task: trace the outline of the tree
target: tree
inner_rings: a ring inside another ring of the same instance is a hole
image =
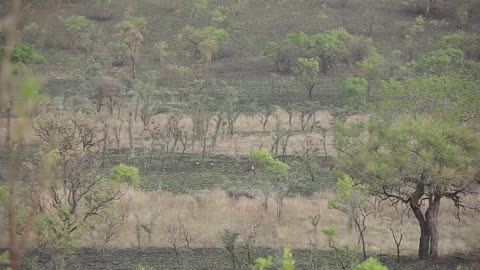
[[[366,104],[368,83],[364,78],[356,77],[351,77],[346,79],[342,82],[341,91],[341,96],[346,99],[348,104],[353,107],[358,108]]]
[[[178,39],[186,43],[186,49],[191,52],[197,57],[200,57],[203,61],[207,63],[211,63],[211,58],[216,52],[219,47],[228,40],[229,34],[227,31],[211,26],[200,28],[190,26],[186,26],[178,36]]]
[[[346,30],[341,28],[342,29],[337,29],[324,33],[317,34],[312,36],[310,40],[312,45],[312,53],[317,56],[321,63],[323,73],[326,74],[328,70],[334,68],[338,60],[343,58],[349,54],[349,51],[347,47],[348,43],[352,37]]]
[[[34,46],[30,44],[21,43],[17,43],[19,44],[16,44],[12,52],[11,59],[10,58],[11,63],[18,64],[28,65],[31,64],[44,64],[46,60],[44,56],[36,50]],[[0,57],[2,57],[4,52],[4,47],[0,45]]]
[[[156,58],[156,60],[163,62],[165,59],[169,54],[169,45],[164,41],[159,41],[154,44],[154,54]]]
[[[367,227],[366,222],[367,217],[374,211],[371,208],[372,205],[369,200],[369,196],[365,186],[355,184],[351,177],[345,175],[337,180],[337,193],[334,198],[329,200],[329,207],[340,211],[348,215],[349,221],[349,227],[355,227],[359,236],[359,241],[362,245],[363,257],[365,261],[367,258],[365,236]]]
[[[118,102],[121,97],[121,92],[122,88],[119,82],[113,78],[109,77],[100,77],[94,80],[94,97],[96,105],[96,112],[100,112],[105,100],[108,101],[106,105],[109,110],[110,114],[113,114],[113,110],[115,106]]]
[[[91,23],[89,21],[86,17],[82,16],[70,16],[66,18],[59,17],[60,21],[62,22],[65,29],[66,30],[69,37],[69,44],[70,48],[75,49],[77,48],[77,45],[80,38],[80,35],[86,31]]]
[[[267,150],[263,149],[255,149],[255,148],[250,151],[250,158],[262,167],[264,172],[260,177],[265,177],[263,180],[269,181],[269,185],[265,188],[269,191],[264,191],[265,197],[272,189],[277,192],[275,200],[276,198],[277,207],[276,212],[277,218],[279,221],[282,217],[284,199],[289,195],[291,191],[289,179],[288,172],[290,168],[288,164],[277,159],[273,158],[272,154]],[[268,209],[267,205],[265,205],[265,209]]]
[[[440,45],[443,49],[452,48],[462,50],[464,53],[465,57],[476,61],[480,61],[480,35],[462,32],[454,33],[455,34],[446,35],[441,38]]]
[[[85,73],[87,70],[87,65],[89,57],[91,57],[95,51],[95,50],[100,44],[99,45],[102,35],[103,37],[103,32],[101,28],[99,28],[93,24],[88,24],[83,32],[79,34],[78,41],[79,41],[80,49],[84,54],[84,67]]]
[[[98,124],[84,115],[78,114],[73,117],[56,114],[46,114],[37,118],[35,129],[37,134],[43,142],[46,149],[55,149],[58,154],[58,159],[54,165],[54,181],[49,188],[45,198],[41,200],[35,201],[35,209],[40,215],[39,223],[37,227],[38,240],[41,245],[52,248],[52,257],[55,263],[57,258],[63,254],[62,249],[70,247],[73,236],[93,217],[100,214],[113,202],[122,197],[121,183],[126,182],[134,185],[139,183],[138,169],[121,164],[113,169],[111,176],[101,173],[95,158],[97,146],[102,140],[101,129]],[[29,188],[35,189],[34,185]]]
[[[447,75],[438,75],[422,76],[415,78],[410,78],[400,81],[392,79],[384,83],[384,87],[375,92],[376,96],[382,101],[377,104],[378,113],[390,119],[393,115],[407,115],[413,118],[430,117],[434,116],[440,119],[449,119],[453,121],[462,122],[471,126],[475,125],[478,121],[480,114],[478,106],[479,95],[478,86],[478,81],[467,75],[462,75],[451,74]]]
[[[268,43],[265,49],[264,48],[263,54],[273,60],[276,67],[276,72],[285,72],[287,73],[292,71],[297,62],[298,58],[303,57],[307,50],[310,44],[309,37],[306,33],[302,32],[298,32],[296,33],[289,33],[283,41],[277,42],[273,41]]]
[[[464,52],[461,50],[453,48],[448,48],[444,49],[441,49],[429,52],[421,56],[409,65],[410,68],[413,75],[431,75],[435,74],[437,75],[444,74],[463,73],[467,67],[467,62],[464,56]]]
[[[137,96],[137,106],[141,104],[140,117],[142,121],[144,130],[147,130],[148,126],[151,122],[151,118],[159,111],[159,103],[157,102],[161,100],[159,95],[160,91],[156,86],[150,83],[137,82],[133,88]]]
[[[116,35],[119,39],[120,44],[121,44],[127,48],[128,55],[130,59],[132,71],[132,78],[135,79],[136,77],[136,68],[140,46],[143,41],[146,30],[147,23],[144,17],[139,17],[135,18],[130,18],[121,22],[117,26],[117,31]]]
[[[299,77],[302,82],[304,85],[307,91],[309,99],[312,99],[312,96],[313,90],[317,82],[317,78],[319,70],[319,64],[316,58],[299,58],[298,60],[299,68],[298,66],[299,72]]]
[[[371,46],[367,48],[368,55],[369,56],[357,63],[359,69],[361,74],[367,79],[368,85],[366,91],[366,101],[369,102],[371,98],[371,93],[370,95],[371,90],[375,83],[379,81],[381,72],[385,61],[384,57],[378,53],[375,47]]]
[[[415,119],[409,118],[399,119],[390,124],[384,122],[372,121],[367,124],[361,123],[350,125],[337,124],[337,144],[339,151],[338,164],[340,169],[350,174],[354,181],[365,185],[374,194],[381,198],[390,200],[394,203],[404,203],[408,205],[415,216],[420,228],[419,251],[419,259],[425,259],[438,256],[438,246],[439,236],[438,232],[440,205],[441,200],[451,200],[458,209],[473,207],[466,203],[465,198],[477,189],[480,142],[480,136],[456,122],[420,117]]]

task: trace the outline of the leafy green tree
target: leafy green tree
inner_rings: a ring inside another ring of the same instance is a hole
[[[419,259],[425,259],[438,256],[438,247],[439,237],[438,230],[440,219],[440,201],[450,200],[458,208],[469,207],[466,197],[476,190],[477,171],[480,149],[480,136],[459,123],[441,119],[437,120],[420,116],[416,118],[407,118],[395,120],[391,123],[374,121],[349,125],[338,124],[336,131],[336,140],[339,151],[338,164],[339,169],[350,174],[355,182],[365,185],[374,194],[382,198],[391,200],[395,203],[404,203],[410,207],[418,222],[420,230],[419,249]]]
[[[80,36],[84,31],[86,31],[90,24],[91,24],[87,18],[83,16],[70,16],[66,18],[60,17],[59,18],[62,23],[69,37],[69,44],[70,48],[76,49],[77,47]]]
[[[448,48],[429,52],[423,55],[412,63],[412,67],[414,75],[442,74],[462,73],[465,69],[467,64],[464,55],[464,51],[454,48]]]
[[[265,189],[263,191],[266,197],[264,207],[266,211],[268,208],[268,196],[272,190],[277,193],[275,198],[277,206],[276,211],[277,219],[281,220],[283,211],[284,199],[291,193],[291,185],[293,181],[289,178],[288,172],[290,168],[288,164],[272,157],[272,154],[268,150],[255,148],[250,151],[250,155],[253,161],[261,167],[263,167],[263,172],[257,176],[261,181],[265,181],[267,185],[263,185]],[[255,166],[254,171],[256,172]]]
[[[370,101],[370,92],[372,87],[379,81],[380,81],[382,69],[384,66],[384,61],[385,61],[384,57],[377,52],[376,48],[371,46],[367,48],[368,53],[368,57],[361,61],[357,63],[359,69],[361,74],[367,79],[368,83],[366,94],[366,101]]]
[[[116,28],[117,32],[116,35],[119,40],[119,44],[126,48],[128,56],[130,59],[132,70],[132,78],[135,79],[136,77],[136,69],[140,47],[142,42],[144,38],[144,34],[147,28],[147,23],[144,17],[138,17],[136,18],[130,18],[119,23]]]
[[[26,65],[33,64],[44,64],[46,61],[44,56],[36,50],[34,46],[30,44],[19,43],[17,44],[16,44],[13,50],[11,57],[11,62],[15,64],[22,64]],[[0,50],[2,51],[4,50],[3,46]],[[0,56],[1,58],[1,53]]]
[[[368,83],[366,79],[358,77],[352,77],[346,79],[342,82],[341,91],[341,96],[346,99],[349,105],[357,108],[362,106],[366,104],[367,97],[366,92],[367,94]]]
[[[302,32],[295,33],[289,33],[284,40],[277,42],[273,41],[268,43],[265,49],[264,48],[263,54],[273,60],[276,67],[276,72],[291,72],[296,64],[298,59],[306,53],[310,43],[309,37],[306,33]]]
[[[316,58],[300,58],[298,59],[298,63],[299,77],[300,79],[304,85],[307,91],[309,99],[312,99],[312,94],[315,86],[317,82],[317,78],[319,71],[319,64]]]
[[[139,173],[139,169],[133,166],[130,166],[123,163],[120,163],[120,164],[114,167],[111,172],[110,177],[113,181],[121,183],[122,182],[128,183],[129,184],[135,187],[139,187],[141,183]]]
[[[424,76],[415,78],[411,78],[401,81],[392,79],[384,83],[384,87],[376,92],[376,96],[382,101],[378,104],[379,111],[387,117],[397,114],[398,115],[406,114],[414,118],[435,116],[441,118],[464,122],[468,124],[475,125],[478,121],[480,114],[478,107],[479,94],[477,81],[467,76],[466,75],[442,75]]]
[[[466,58],[471,59],[476,61],[480,61],[480,35],[462,32],[456,33],[444,36],[441,38],[440,45],[443,48],[452,48],[462,50],[464,53]]]
[[[151,83],[138,82],[134,85],[133,89],[137,96],[137,107],[141,105],[140,113],[140,117],[142,121],[144,130],[146,130],[151,122],[151,118],[159,111],[158,105],[161,100],[160,91],[155,85]]]
[[[422,16],[418,16],[415,20],[410,26],[407,30],[406,34],[405,35],[405,45],[406,49],[407,59],[409,61],[413,60],[417,52],[422,46],[421,38],[424,34],[425,30],[425,18]]]
[[[328,70],[334,68],[337,62],[349,54],[349,51],[347,47],[348,43],[352,37],[345,29],[336,29],[325,33],[316,34],[311,37],[312,53],[317,56],[321,63],[323,73],[326,74]]]
[[[187,50],[191,51],[194,55],[201,58],[204,62],[211,63],[212,57],[216,52],[221,45],[227,41],[229,37],[229,33],[222,29],[211,26],[200,28],[190,26],[186,26],[178,36],[180,40],[185,42],[187,46]]]
[[[365,240],[367,227],[366,222],[367,217],[373,212],[371,208],[372,204],[365,186],[355,184],[351,177],[345,175],[337,180],[337,193],[334,198],[329,200],[329,207],[340,211],[348,215],[349,221],[348,228],[354,227],[357,231],[359,236],[359,241],[362,245],[363,257],[365,261],[367,259],[366,246]]]

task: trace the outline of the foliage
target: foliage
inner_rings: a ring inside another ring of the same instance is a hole
[[[370,258],[358,265],[356,269],[359,270],[388,270],[388,268],[382,265],[377,259],[373,258]]]
[[[255,264],[252,269],[255,270],[265,270],[269,268],[273,263],[272,258],[270,255],[269,257],[265,258],[257,258],[255,262]]]
[[[377,52],[377,48],[371,46],[367,49],[368,53],[368,57],[358,63],[357,65],[363,75],[372,80],[380,76],[380,73],[382,69],[385,60],[383,56]]]
[[[64,23],[64,27],[65,27],[67,31],[80,31],[84,29],[87,25],[88,24],[88,20],[86,17],[82,16],[70,16],[66,18],[59,17],[62,22]]]
[[[139,48],[144,38],[144,34],[147,28],[147,23],[145,17],[136,17],[134,18],[129,18],[119,23],[116,27],[117,32],[116,35],[119,40],[119,47],[126,49],[128,56],[130,59],[132,67],[132,78],[135,79],[136,75],[136,65],[138,57]]]
[[[359,237],[359,242],[362,244],[362,248],[364,259],[367,259],[365,237],[367,227],[366,222],[367,217],[373,212],[370,208],[371,204],[369,201],[369,197],[365,186],[356,184],[354,182],[350,176],[345,175],[337,180],[337,195],[328,201],[328,206],[331,208],[336,209],[348,215],[349,221],[348,227],[351,229],[353,227],[357,230]]]
[[[337,143],[340,153],[338,160],[339,169],[348,173],[358,182],[368,186],[369,190],[382,198],[387,198],[409,205],[422,228],[420,242],[419,257],[423,259],[437,255],[438,234],[436,230],[425,229],[436,225],[439,208],[441,199],[451,200],[457,208],[469,204],[464,201],[469,192],[474,192],[475,174],[473,169],[478,165],[480,145],[480,136],[461,124],[443,119],[432,119],[428,117],[418,116],[414,118],[395,119],[391,124],[373,120],[368,123],[361,123],[350,125],[337,124]],[[429,206],[422,206],[422,200],[426,197],[429,201]],[[427,208],[426,212],[422,212],[423,207]],[[432,248],[428,249],[431,244]]]
[[[460,72],[464,68],[465,60],[464,56],[464,52],[458,49],[454,48],[448,48],[429,52],[422,56],[414,62],[414,72],[422,74],[435,74],[456,73]]]
[[[36,50],[33,45],[29,44],[20,43],[16,44],[12,53],[11,59],[12,63],[16,63],[28,65],[29,64],[43,64],[46,62],[45,57]],[[3,47],[1,50],[3,51]]]
[[[250,151],[250,155],[254,161],[267,165],[266,166],[267,171],[278,172],[285,172],[289,170],[289,165],[277,159],[273,158],[271,154],[268,150],[264,149],[253,149]]]
[[[467,121],[478,121],[478,106],[476,102],[479,100],[478,83],[474,80],[468,77],[460,75],[432,75],[413,78],[408,78],[402,81],[392,79],[384,83],[384,87],[375,93],[381,100],[378,105],[378,109],[386,115],[401,114],[407,114],[414,117],[435,115],[441,117],[462,122]],[[415,103],[410,101],[415,99]]]
[[[292,254],[290,248],[284,248],[283,251],[282,260],[278,269],[281,270],[294,270],[294,262]],[[255,264],[252,269],[253,270],[263,270],[270,269],[273,265],[273,261],[272,257],[268,257],[266,258],[260,258],[256,259]]]
[[[0,185],[0,204],[7,201],[8,199],[8,191],[6,186],[2,185]]]
[[[160,41],[154,44],[155,56],[156,56],[158,60],[162,61],[163,60],[168,56],[169,52],[169,45],[164,41]]]
[[[110,176],[111,179],[117,182],[125,182],[135,187],[139,187],[141,183],[139,172],[139,169],[136,167],[127,165],[123,163],[120,163],[120,164],[112,168],[112,170]]]
[[[472,59],[478,61],[480,60],[480,35],[461,32],[460,33],[456,33],[444,36],[441,39],[440,44],[442,48],[452,48],[462,50],[467,58]]]
[[[356,248],[353,248],[348,245],[342,247],[338,247],[336,238],[337,236],[337,229],[333,226],[328,226],[321,230],[323,234],[327,237],[328,246],[334,251],[337,263],[342,270],[354,270],[358,262],[358,252]]]
[[[203,11],[208,9],[209,0],[191,0],[191,3],[193,8],[193,12],[192,16],[193,18],[198,11]]]
[[[316,58],[299,58],[298,61],[299,76],[301,81],[302,81],[306,88],[310,99],[312,98],[312,93],[313,89],[316,84],[318,74],[319,70],[319,64]]]
[[[201,57],[205,62],[211,62],[211,57],[215,54],[219,47],[227,41],[229,37],[229,33],[223,29],[217,28],[213,26],[209,26],[201,28],[198,28],[190,26],[186,26],[178,36],[179,40],[184,41],[188,45],[187,49],[193,52],[197,57]]]
[[[152,83],[145,83],[139,81],[132,87],[137,96],[138,101],[137,102],[137,106],[141,104],[141,108],[140,115],[143,125],[144,129],[147,129],[151,121],[151,118],[158,112],[159,108],[159,101],[162,101],[160,94],[161,94],[160,90]]]
[[[76,49],[78,40],[79,40],[80,35],[88,29],[91,24],[87,18],[83,16],[70,16],[66,18],[60,17],[59,18],[62,23],[63,23],[63,27],[64,27],[69,37],[69,44],[71,48]]]
[[[337,62],[346,58],[350,55],[351,51],[348,46],[352,36],[344,29],[335,29],[328,32],[320,33],[310,36],[303,32],[291,33],[287,34],[286,38],[279,42],[269,42],[264,50],[264,55],[272,59],[276,65],[277,71],[286,72],[290,72],[297,63],[297,59],[304,58],[316,59],[320,62],[322,70],[325,74],[330,69],[334,68]]]
[[[349,104],[358,107],[364,105],[366,102],[366,94],[368,83],[366,79],[358,77],[351,77],[346,79],[342,83],[341,92],[341,96],[347,100]]]
[[[0,265],[8,264],[6,263],[8,262],[10,257],[10,253],[7,251],[2,252],[4,253],[0,253]],[[13,270],[9,267],[6,267],[5,270]]]
[[[321,61],[322,65],[322,69],[324,73],[333,68],[338,60],[345,56],[349,54],[347,44],[352,37],[345,29],[336,29],[328,32],[318,34],[311,36],[312,51]]]
[[[281,270],[294,270],[294,262],[291,251],[289,248],[284,248],[283,253]]]

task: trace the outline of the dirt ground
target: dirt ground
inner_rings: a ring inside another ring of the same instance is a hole
[[[167,270],[171,269],[200,270],[232,269],[230,258],[228,254],[224,249],[206,248],[202,249],[180,250],[178,258],[172,249],[120,249],[103,252],[92,249],[82,249],[69,256],[65,262],[65,269],[74,270],[129,270],[140,269],[139,265],[145,267],[144,269],[158,269]],[[466,269],[480,269],[480,257],[474,254],[463,254],[441,257],[435,260],[421,262],[412,257],[401,257],[400,263],[396,263],[396,258],[391,256],[376,256],[392,270],[445,270]],[[309,250],[293,250],[296,270],[311,269],[335,269],[334,254],[328,251],[319,251],[317,255],[317,267],[311,267],[311,254]],[[25,269],[31,270],[38,269],[47,269],[52,265],[47,255],[38,252],[30,254],[25,264]],[[271,256],[277,261],[281,254],[281,250],[267,249],[259,249],[255,251],[256,257]],[[247,264],[241,269],[250,269]]]

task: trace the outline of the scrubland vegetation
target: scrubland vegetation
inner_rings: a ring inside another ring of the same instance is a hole
[[[480,1],[474,0],[322,0],[11,0],[0,2],[0,269],[9,269],[325,269],[356,270],[417,269],[479,269],[480,145]]]

